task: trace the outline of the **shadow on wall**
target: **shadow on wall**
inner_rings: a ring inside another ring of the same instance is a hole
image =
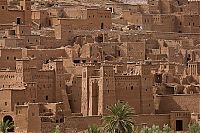
[[[166,96],[158,96],[156,100],[157,106],[156,105],[157,109],[156,107],[156,113],[161,114],[166,114],[171,112],[172,111],[180,111],[184,110],[186,111],[190,110],[188,108],[189,105],[187,104],[191,104],[189,100],[189,102],[183,102],[186,100],[182,101],[181,98],[182,97],[184,98],[184,96],[177,96],[168,95]]]

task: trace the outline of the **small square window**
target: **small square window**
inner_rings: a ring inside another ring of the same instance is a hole
[[[131,86],[131,90],[133,90],[133,86]]]

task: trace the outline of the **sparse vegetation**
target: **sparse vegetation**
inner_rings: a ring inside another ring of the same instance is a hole
[[[198,123],[194,122],[190,124],[189,125],[189,133],[200,133],[200,125]]]
[[[164,125],[162,130],[161,128],[160,130],[160,127],[156,125],[151,126],[153,127],[148,127],[146,126],[141,129],[140,133],[173,133],[173,131],[168,125]]]
[[[57,125],[55,129],[54,133],[61,133],[59,125]]]
[[[100,131],[96,125],[93,125],[88,128],[88,133],[100,133]]]

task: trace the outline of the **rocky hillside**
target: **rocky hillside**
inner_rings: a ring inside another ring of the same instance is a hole
[[[120,0],[125,3],[136,4],[147,3],[147,0]]]
[[[110,1],[111,2],[118,2],[122,3],[135,4],[142,4],[147,3],[147,0],[78,0],[78,1],[86,3],[94,3],[98,4],[102,3],[106,3]]]

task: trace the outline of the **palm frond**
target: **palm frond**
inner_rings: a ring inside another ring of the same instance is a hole
[[[6,131],[13,128],[14,128],[14,123],[9,121],[8,119],[7,121],[3,122],[4,121],[0,122],[0,129],[2,133],[8,132]]]
[[[129,106],[128,103],[124,103],[118,102],[116,104],[112,105],[108,108],[108,111],[110,115],[104,116],[103,118],[104,130],[111,133],[129,133],[133,131],[134,123],[133,121],[134,109]]]

